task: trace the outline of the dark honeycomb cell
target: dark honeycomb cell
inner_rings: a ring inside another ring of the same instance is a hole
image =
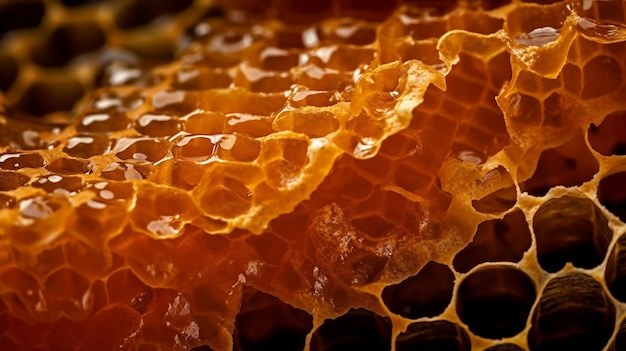
[[[71,111],[74,105],[84,94],[84,89],[81,83],[71,77],[67,77],[62,79],[47,81],[38,81],[29,86],[19,101],[17,101],[17,106],[26,112],[38,116],[42,116],[52,112],[61,111]]]
[[[514,206],[517,200],[517,188],[513,185],[494,192],[481,199],[472,201],[472,206],[478,211],[484,213],[495,213],[507,211]]]
[[[15,29],[37,27],[43,19],[45,12],[45,3],[41,0],[21,0],[19,1],[4,1],[0,3],[0,38],[6,33]]]
[[[607,286],[612,295],[621,302],[626,302],[626,235],[620,236],[612,250],[611,254],[608,261],[604,275]]]
[[[626,172],[618,172],[605,177],[599,182],[598,189],[598,198],[601,204],[613,214],[619,218],[622,222],[626,222],[626,185]]]
[[[172,1],[164,0],[137,0],[133,1],[127,1],[123,7],[115,14],[115,22],[120,29],[131,29],[149,24],[153,21],[162,16],[174,14],[183,10],[191,5],[193,0]]]
[[[416,350],[423,351],[438,351],[442,350],[449,351],[471,351],[471,343],[469,338],[465,331],[457,325],[451,322],[443,320],[438,321],[414,323],[408,326],[406,331],[400,334],[396,340],[396,351],[412,351]]]
[[[95,23],[89,22],[72,23],[63,24],[56,28],[38,45],[34,46],[32,53],[32,58],[35,63],[45,67],[55,67],[64,65],[78,56],[95,50],[103,46],[106,41],[106,36],[102,29]]]
[[[423,317],[433,317],[442,313],[451,301],[455,278],[449,267],[445,265],[433,262],[429,262],[418,274],[405,280],[398,284],[389,286],[384,289],[382,294],[382,298],[386,306],[394,313],[402,316],[406,318],[415,319]]]
[[[589,141],[593,149],[604,156],[619,155],[626,155],[626,134],[622,132],[626,129],[626,109],[609,114],[600,125],[596,126],[592,124],[589,128],[588,133]]]
[[[461,320],[468,325],[470,331],[480,336],[493,339],[497,339],[514,336],[524,329],[529,314],[536,297],[535,284],[522,270],[508,266],[493,266],[482,268],[470,274],[463,280],[458,288],[456,310]]]
[[[458,272],[465,273],[477,265],[484,262],[496,262],[501,261],[514,262],[518,262],[530,247],[531,243],[531,236],[528,228],[528,224],[522,211],[517,210],[508,214],[502,219],[497,219],[484,222],[479,225],[475,236],[470,244],[456,255],[453,261],[453,266]]]
[[[560,185],[567,187],[580,185],[592,179],[599,169],[599,164],[585,143],[582,134],[577,134],[576,136],[561,146],[543,151],[539,160],[536,171],[530,179],[520,185],[522,190],[527,192],[531,195],[538,196],[544,196],[552,187]]]
[[[612,238],[612,232],[605,217],[592,201],[586,198],[563,196],[565,197],[551,199],[544,203],[535,214],[533,220],[533,226],[537,244],[537,256],[539,263],[543,269],[549,272],[556,272],[565,266],[566,262],[571,262],[574,266],[589,269],[597,266],[602,262],[607,252],[609,244]]]
[[[234,351],[274,350],[279,351],[300,350],[304,348],[305,338],[313,326],[311,315],[284,303],[275,297],[258,291],[254,289],[249,289],[244,294],[241,310],[237,316],[235,323],[234,340]]]
[[[372,312],[362,309],[351,309],[348,313],[333,320],[326,320],[313,334],[311,338],[311,351],[369,350],[376,351],[391,350],[391,323],[389,318],[384,318]]]
[[[533,313],[531,320],[531,326],[528,336],[528,344],[531,351],[573,350],[580,351],[599,351],[603,349],[611,336],[615,327],[615,308],[605,293],[600,283],[590,276],[582,273],[575,273],[552,279],[543,290],[542,296]]]

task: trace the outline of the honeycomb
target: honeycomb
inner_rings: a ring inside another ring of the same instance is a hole
[[[0,350],[431,350],[462,351],[553,350],[626,351],[626,21],[626,2],[619,0],[514,1],[466,1],[198,0],[192,1],[0,0]]]

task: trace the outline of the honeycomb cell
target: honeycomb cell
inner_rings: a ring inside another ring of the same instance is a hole
[[[312,334],[310,347],[312,351],[333,350],[358,349],[381,350],[391,350],[391,323],[389,318],[381,317],[374,313],[363,309],[352,309],[344,315],[333,320],[327,320]]]
[[[485,262],[518,262],[530,247],[531,243],[531,236],[528,228],[528,224],[522,211],[516,210],[504,216],[504,218],[487,221],[480,224],[474,237],[472,242],[455,256],[453,263],[455,270],[462,273],[466,273],[479,264]]]
[[[537,258],[542,268],[549,272],[555,272],[564,267],[567,262],[571,262],[575,267],[590,269],[600,264],[606,255],[612,236],[612,232],[603,214],[592,201],[586,198],[566,196],[547,200],[533,216],[533,227],[537,244]]]
[[[413,323],[408,326],[406,331],[400,334],[396,339],[396,350],[401,351],[419,350],[430,351],[442,350],[453,351],[469,351],[472,349],[470,340],[464,329],[453,323],[445,320]]]
[[[509,266],[491,266],[481,268],[471,273],[460,283],[457,294],[456,311],[462,321],[467,324],[472,332],[483,337],[494,339],[499,339],[516,335],[524,329],[527,319],[536,297],[535,284],[522,270]]]
[[[599,183],[598,188],[598,198],[603,206],[608,209],[611,213],[619,218],[622,222],[626,222],[626,192],[622,185],[626,180],[626,172],[618,172],[620,173],[615,173],[603,178]]]
[[[84,96],[85,92],[83,85],[77,80],[71,77],[64,77],[56,79],[37,81],[27,87],[26,90],[16,104],[21,109],[31,114],[38,116],[42,116],[49,113],[60,111],[70,111],[78,100]]]
[[[85,160],[70,158],[64,158],[66,157],[56,159],[46,166],[46,169],[50,171],[61,175],[82,174],[86,174],[91,173],[91,166],[89,162]]]
[[[626,139],[620,131],[626,129],[626,111],[617,111],[606,116],[602,123],[597,126],[591,124],[588,133],[589,141],[593,149],[597,152],[605,156],[618,155],[626,155]]]
[[[451,271],[447,266],[433,262],[429,262],[418,274],[405,280],[398,284],[388,286],[384,289],[381,297],[388,308],[394,313],[410,319],[417,319],[423,317],[433,317],[441,314],[451,301],[455,277]]]
[[[582,135],[577,135],[566,143],[556,148],[544,150],[539,159],[537,167],[532,177],[521,185],[522,190],[534,196],[543,196],[552,188],[559,185],[567,187],[574,186],[578,186],[592,179],[599,169],[599,164],[585,143]]]
[[[31,56],[35,64],[45,67],[58,67],[66,64],[71,60],[83,54],[99,49],[105,44],[106,36],[102,29],[95,23],[88,22],[78,23],[73,23],[63,24],[56,28],[40,43],[32,48]]]
[[[24,185],[30,181],[30,177],[21,173],[5,171],[0,171],[0,191],[8,191],[16,189]]]
[[[588,275],[581,273],[573,273],[550,280],[543,290],[541,297],[531,317],[531,326],[528,336],[528,344],[531,351],[537,351],[561,349],[584,350],[603,350],[613,332],[615,324],[615,313],[613,304],[606,295],[600,283]]]
[[[160,17],[174,14],[183,10],[191,5],[193,1],[191,0],[186,0],[174,2],[164,1],[163,0],[153,1],[136,0],[127,2],[115,13],[115,23],[119,28],[124,30],[131,29],[149,24],[153,21]]]
[[[234,350],[259,350],[263,349],[282,350],[290,350],[303,349],[305,342],[305,338],[313,325],[311,315],[286,304],[273,296],[256,291],[246,291],[244,295],[242,305],[235,322],[234,341]],[[277,318],[267,319],[268,315],[277,316]]]
[[[0,4],[0,37],[1,37],[10,31],[18,29],[38,27],[44,17],[46,9],[46,5],[45,1],[37,0],[27,0],[25,1],[6,1]]]
[[[110,151],[111,143],[108,137],[100,135],[83,135],[79,134],[67,139],[67,143],[63,150],[66,154],[75,157],[85,159],[98,155],[101,155]]]

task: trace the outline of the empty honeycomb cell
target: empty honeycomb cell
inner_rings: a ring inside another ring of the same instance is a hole
[[[34,62],[44,67],[55,67],[64,65],[73,59],[81,55],[101,48],[106,43],[106,36],[102,29],[95,23],[87,22],[81,23],[70,23],[61,25],[55,29],[37,45],[32,48],[31,56]]]
[[[552,187],[560,185],[567,187],[580,185],[592,179],[599,169],[598,162],[587,146],[582,135],[578,134],[563,145],[543,151],[537,165],[535,172],[532,177],[521,185],[522,191],[525,191],[534,196],[544,196]]]
[[[485,351],[523,351],[524,349],[519,346],[515,344],[511,344],[507,343],[508,344],[502,344],[490,347],[484,350]]]
[[[363,309],[352,309],[344,315],[333,320],[328,319],[312,334],[310,347],[312,351],[330,351],[350,349],[385,350],[391,350],[391,323],[389,318],[381,317],[374,313]]]
[[[605,156],[618,155],[626,155],[626,137],[619,131],[623,131],[626,126],[626,110],[621,110],[607,115],[600,125],[596,126],[592,124],[588,131],[589,142],[595,151]]]
[[[606,255],[612,236],[612,232],[605,217],[592,201],[586,198],[565,196],[560,198],[554,198],[547,201],[538,209],[533,218],[533,227],[537,245],[537,258],[542,268],[549,272],[556,272],[565,266],[568,261],[577,267],[590,269],[600,264]]]
[[[234,343],[234,349],[239,351],[268,349],[277,350],[290,350],[303,349],[305,342],[305,338],[313,326],[311,315],[286,304],[273,296],[250,289],[244,292],[242,306],[235,320]],[[265,317],[270,315],[279,317],[269,320]]]
[[[528,228],[528,224],[522,211],[516,210],[506,215],[501,219],[496,219],[487,221],[480,224],[474,237],[472,242],[455,256],[453,263],[454,268],[459,272],[466,273],[479,264],[485,262],[518,262],[531,245],[531,236]]]
[[[620,173],[615,173],[603,178],[600,182],[598,188],[598,198],[603,206],[608,209],[611,213],[619,218],[622,222],[626,222],[626,192],[622,186],[626,181],[626,172],[618,172]]]
[[[394,313],[410,319],[415,319],[423,317],[433,317],[441,314],[451,301],[455,278],[450,269],[445,265],[433,262],[429,262],[417,275],[410,277],[398,284],[387,286],[383,291],[381,296],[386,306]]]
[[[426,351],[435,351],[439,350],[454,351],[469,351],[472,349],[470,340],[465,330],[453,323],[445,320],[437,320],[439,321],[413,323],[408,326],[406,331],[400,334],[396,339],[396,350],[401,351],[421,350]]]
[[[25,1],[5,1],[0,4],[0,37],[12,30],[26,28],[33,28],[38,26],[44,17],[46,9],[46,5],[45,1],[37,0],[27,0]]]
[[[536,298],[535,284],[522,270],[509,266],[489,266],[477,270],[471,273],[463,279],[458,288],[456,306],[457,313],[462,321],[468,325],[470,331],[478,335],[492,339],[497,339],[514,336],[524,329],[528,316]]]
[[[126,30],[146,25],[162,16],[172,15],[189,7],[193,2],[193,0],[186,0],[174,2],[160,0],[154,1],[136,0],[125,2],[123,7],[118,10],[115,15],[115,24],[121,29]]]
[[[61,77],[63,78],[46,81],[36,81],[27,87],[25,92],[16,103],[17,106],[27,112],[36,116],[41,116],[58,111],[70,111],[78,100],[83,97],[85,90],[81,83],[72,77]]]
[[[582,98],[586,100],[602,96],[610,93],[618,88],[622,83],[622,66],[618,60],[609,56],[600,55],[593,58],[584,65],[583,70],[584,83],[583,84]]]
[[[604,275],[607,286],[613,296],[620,301],[625,302],[626,300],[626,275],[624,250],[626,247],[626,235],[621,235],[613,248],[608,261]]]
[[[550,280],[543,290],[541,297],[533,312],[531,319],[531,327],[528,334],[528,344],[531,351],[539,351],[560,349],[598,351],[604,348],[613,332],[615,325],[615,313],[613,304],[606,295],[600,283],[590,276],[583,273],[573,273],[568,275],[557,277]]]

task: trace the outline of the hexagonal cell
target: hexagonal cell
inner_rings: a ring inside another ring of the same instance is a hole
[[[410,277],[395,285],[388,286],[384,289],[381,297],[386,306],[394,313],[410,319],[415,319],[423,317],[433,317],[442,313],[451,301],[455,278],[451,270],[445,265],[434,262],[428,262],[417,275]]]
[[[602,262],[608,250],[608,246],[612,239],[612,232],[605,217],[590,199],[567,196],[559,198],[553,198],[544,203],[535,214],[533,220],[533,227],[537,244],[537,256],[539,263],[543,269],[549,272],[555,272],[564,267],[567,262],[571,262],[576,267],[591,269]]]
[[[53,161],[45,167],[46,169],[52,172],[57,173],[62,175],[81,174],[89,174],[92,170],[90,164],[87,160],[76,159],[72,158],[62,157]]]
[[[116,25],[121,29],[130,29],[146,25],[163,16],[172,15],[189,7],[193,2],[193,0],[172,1],[162,0],[151,1],[147,0],[126,1],[123,7],[120,8],[114,17]]]
[[[469,351],[472,349],[470,340],[466,332],[459,326],[451,322],[443,320],[438,321],[414,323],[408,326],[407,330],[399,335],[396,340],[396,351],[412,351],[416,350],[423,351],[437,351],[441,350],[450,351]]]
[[[42,20],[45,14],[45,1],[41,0],[24,0],[20,1],[5,1],[0,4],[0,37],[12,30],[24,28],[30,28],[37,27]]]
[[[64,23],[53,29],[51,33],[40,43],[32,48],[31,54],[32,58],[35,63],[44,67],[56,67],[65,65],[73,59],[81,55],[101,48],[106,43],[106,35],[102,29],[96,23],[90,22],[79,22],[75,23]]]
[[[24,185],[30,181],[30,177],[24,174],[12,171],[0,171],[0,191],[10,191],[18,188]]]
[[[457,296],[456,311],[462,321],[467,324],[470,330],[474,333],[485,338],[496,339],[514,336],[523,330],[526,325],[527,318],[535,301],[536,295],[534,282],[522,271],[509,266],[488,266],[480,269],[466,276],[459,286]]]
[[[543,151],[537,165],[535,172],[532,177],[520,185],[522,191],[525,191],[534,196],[543,196],[553,187],[561,185],[566,187],[577,186],[592,179],[599,169],[599,164],[585,143],[582,133],[577,135],[561,146]]]
[[[352,309],[344,315],[335,319],[328,319],[312,334],[310,346],[312,351],[345,350],[372,350],[383,351],[391,349],[391,322],[389,318],[380,316],[372,312],[362,309]]]
[[[59,111],[70,111],[78,100],[84,95],[85,91],[81,83],[77,80],[70,77],[64,77],[60,79],[45,81],[37,81],[28,86],[23,94],[16,104],[19,108],[26,112],[36,116],[42,116],[49,113]]]
[[[536,306],[531,319],[531,327],[528,334],[528,344],[531,351],[572,350],[600,351],[605,347],[615,327],[615,308],[603,289],[601,284],[590,276],[582,273],[575,273],[555,278],[548,282],[542,293],[541,298]]]
[[[621,131],[626,130],[626,110],[621,110],[607,115],[600,125],[596,126],[592,124],[588,130],[589,141],[593,149],[604,156],[619,155],[626,155],[626,138]]]
[[[607,263],[604,275],[607,286],[612,295],[621,302],[626,302],[626,235],[621,235],[612,250],[611,254]]]
[[[600,203],[614,215],[618,217],[622,222],[626,222],[626,187],[622,186],[626,183],[626,172],[618,172],[605,177],[601,180],[598,186],[598,193],[597,193]]]
[[[281,301],[275,297],[248,287],[244,293],[241,309],[235,320],[235,330],[233,334],[234,342],[234,350],[238,351],[255,350],[269,350],[286,351],[304,349],[305,338],[313,326],[313,317],[304,311],[295,308]]]
[[[583,66],[583,75],[584,81],[582,95],[581,95],[584,100],[595,98],[606,95],[615,90],[622,84],[622,66],[621,61],[611,56],[599,55],[594,57]]]
[[[522,211],[517,210],[508,214],[502,219],[497,219],[484,222],[479,225],[472,242],[455,256],[453,263],[454,269],[464,274],[477,265],[484,262],[496,262],[500,261],[513,262],[518,262],[531,245],[531,236],[525,216]]]

